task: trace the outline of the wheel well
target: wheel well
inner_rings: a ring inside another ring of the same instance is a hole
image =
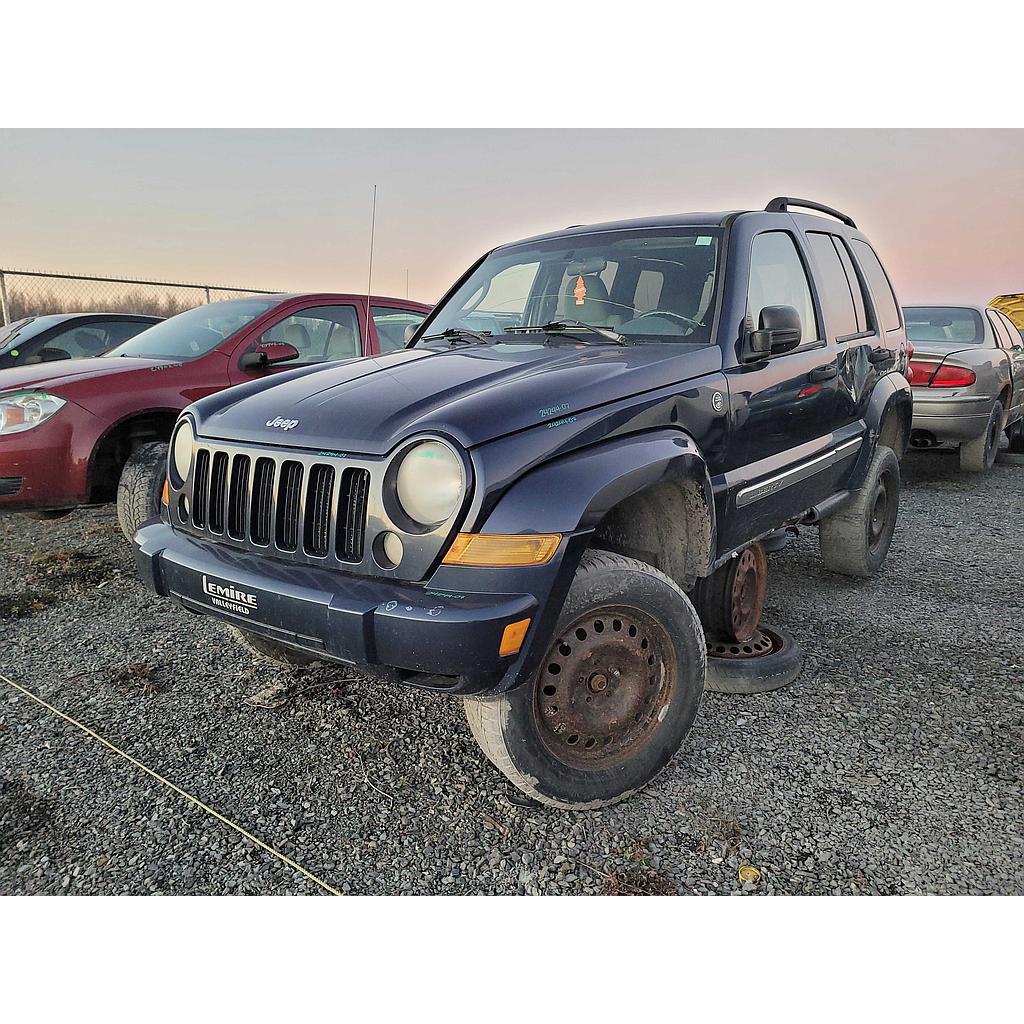
[[[684,590],[691,589],[697,578],[708,573],[713,551],[713,515],[707,504],[703,488],[696,480],[684,479],[660,483],[630,496],[608,511],[595,529],[592,546],[639,559],[664,572]]]
[[[110,430],[101,440],[93,453],[90,469],[90,502],[109,502],[115,500],[120,474],[127,460],[136,449],[147,442],[169,439],[178,415],[176,411],[161,410],[139,414],[123,421]]]
[[[892,449],[896,454],[898,458],[902,458],[908,448],[911,432],[912,410],[908,405],[894,403],[885,411],[879,432],[879,443]]]

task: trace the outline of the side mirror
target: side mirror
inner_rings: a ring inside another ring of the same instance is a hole
[[[419,328],[420,324],[409,324],[404,331],[404,342],[407,346]]]
[[[239,367],[243,370],[260,370],[276,364],[299,358],[299,352],[293,345],[286,343],[267,343],[259,345],[243,354],[239,361]]]
[[[758,330],[749,332],[745,340],[743,357],[745,361],[757,361],[790,351],[799,345],[802,335],[802,327],[799,313],[794,307],[787,305],[765,306],[760,313]]]

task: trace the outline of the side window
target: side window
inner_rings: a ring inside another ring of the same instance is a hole
[[[832,234],[812,232],[806,236],[818,271],[819,290],[824,308],[826,326],[834,338],[841,339],[856,335],[864,330],[863,302],[858,312],[851,283]]]
[[[832,240],[838,252],[849,282],[854,304],[858,328],[858,333],[867,333],[876,329],[869,311],[869,303],[866,296],[864,283],[854,264],[845,240],[838,236],[832,236]]]
[[[400,349],[405,346],[405,331],[410,326],[418,326],[427,317],[425,313],[376,306],[371,308],[371,315],[378,333],[380,352],[388,352]]]
[[[806,271],[793,239],[787,232],[773,231],[756,235],[752,243],[748,300],[748,312],[755,326],[759,325],[761,309],[771,305],[792,305],[799,312],[802,328],[801,345],[818,339],[817,322]]]
[[[869,244],[859,239],[852,239],[852,247],[863,271],[873,297],[875,308],[882,330],[889,331],[898,329],[901,325],[899,310],[895,296],[887,275],[874,251]]]
[[[112,345],[107,341],[107,333],[104,329],[105,325],[98,323],[90,323],[77,326],[72,325],[48,338],[42,345],[39,353],[45,357],[46,350],[55,350],[65,353],[72,358],[85,358],[99,355]]]
[[[107,349],[112,348],[132,338],[153,325],[153,323],[132,321],[117,321],[92,326],[101,326],[106,330]]]
[[[1005,348],[1020,348],[1024,343],[1024,338],[1014,325],[1012,319],[1004,313],[994,309],[988,309],[988,317],[995,326],[995,332],[999,337],[999,343]]]
[[[996,345],[1001,348],[1005,349],[1010,347],[1011,339],[1005,335],[1005,329],[996,311],[990,308],[986,310],[987,317],[990,322],[992,332],[995,338]]]
[[[1024,333],[1012,320],[1006,313],[998,313],[1010,334],[1011,348],[1024,348]]]
[[[361,356],[362,352],[357,314],[354,305],[312,307],[301,310],[267,329],[259,339],[258,344],[286,343],[295,347],[299,353],[299,358],[279,365],[284,368]]]

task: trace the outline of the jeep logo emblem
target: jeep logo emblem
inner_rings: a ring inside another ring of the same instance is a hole
[[[287,419],[280,417],[276,417],[266,422],[266,427],[277,428],[287,431],[297,426],[300,421],[293,419]]]
[[[204,573],[202,579],[202,587],[204,594],[211,598],[211,603],[216,606],[238,614],[249,615],[251,610],[257,609],[258,605],[257,595],[249,592],[244,591],[231,584],[210,581]]]

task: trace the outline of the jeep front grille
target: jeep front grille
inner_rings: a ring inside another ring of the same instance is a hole
[[[277,453],[244,452],[228,446],[198,446],[191,478],[191,498],[187,510],[179,504],[178,521],[189,531],[237,543],[243,547],[310,561],[334,558],[343,563],[359,563],[363,561],[371,473],[363,467],[337,466],[310,458]]]

